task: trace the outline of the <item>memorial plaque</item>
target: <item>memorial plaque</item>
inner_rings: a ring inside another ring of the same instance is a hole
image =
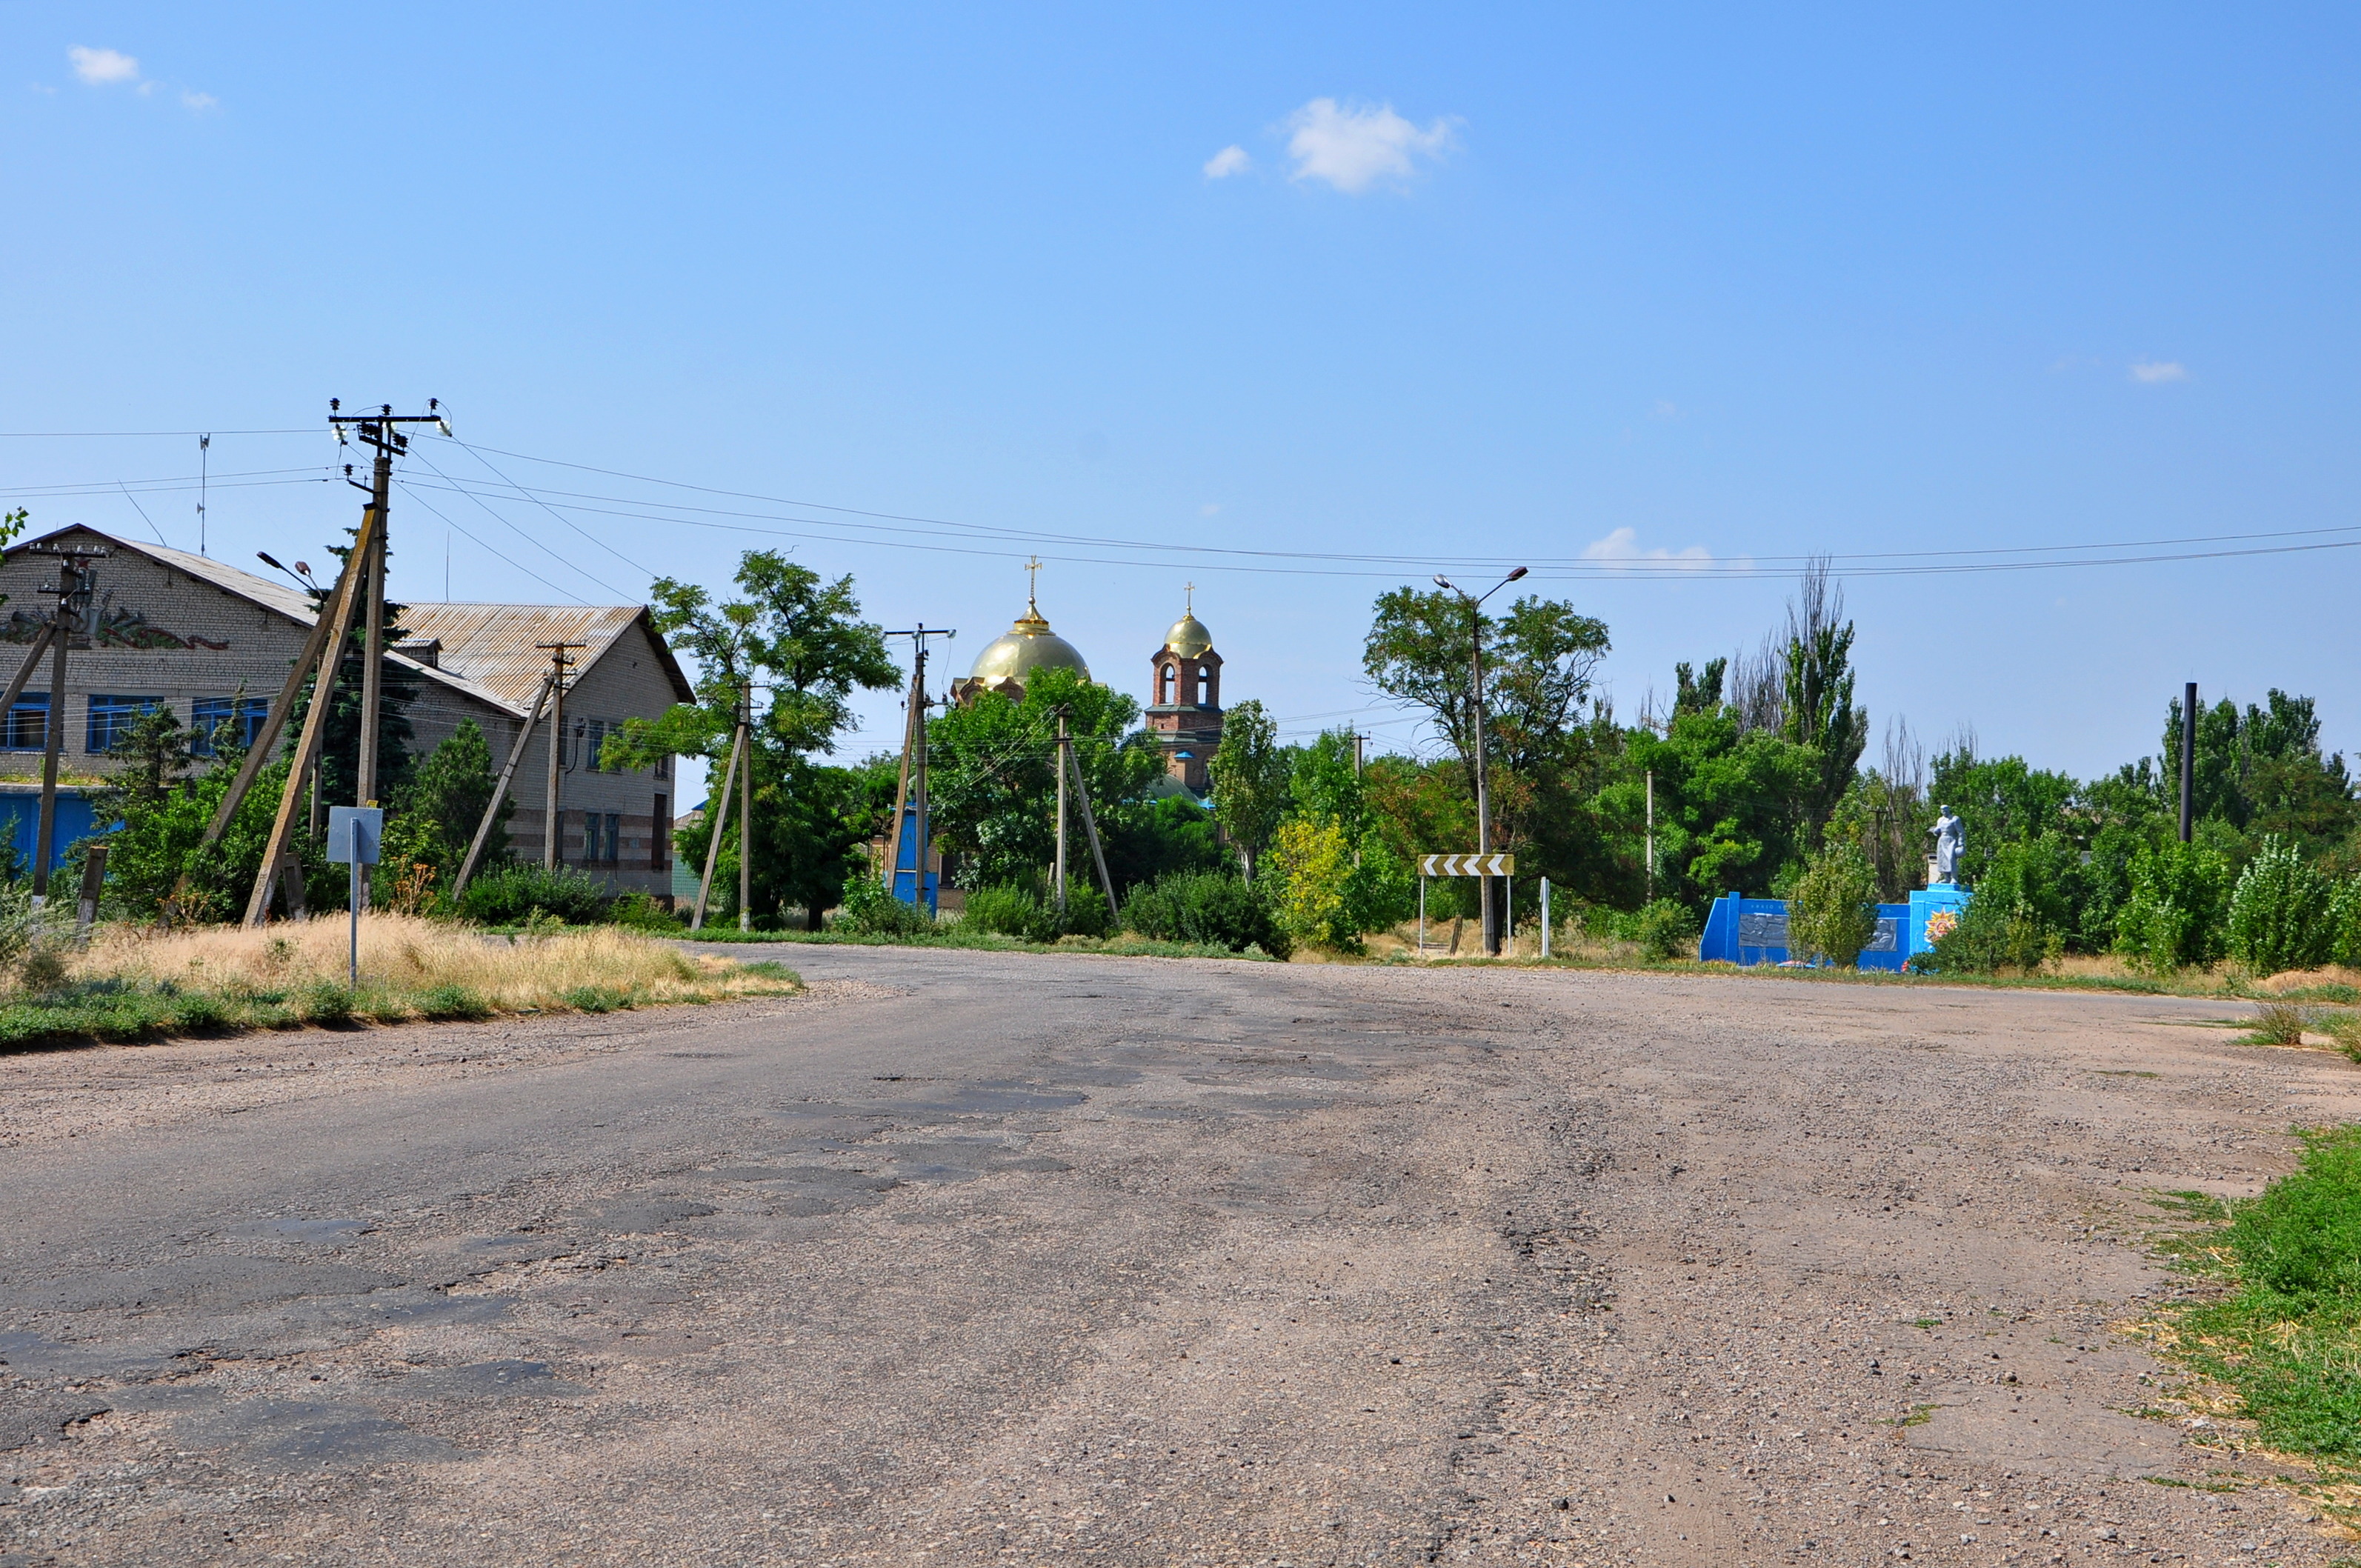
[[[1902,944],[1901,921],[1898,917],[1887,916],[1877,919],[1875,933],[1863,950],[1867,952],[1893,952],[1900,950]]]
[[[1739,935],[1738,941],[1741,948],[1772,948],[1784,949],[1788,945],[1788,916],[1783,912],[1741,910],[1738,921]]]

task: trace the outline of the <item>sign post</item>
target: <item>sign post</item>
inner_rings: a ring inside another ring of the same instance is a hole
[[[357,933],[362,897],[363,866],[379,862],[384,815],[380,807],[333,806],[328,828],[328,861],[347,863],[350,869],[348,968],[348,989],[357,989]]]
[[[1512,877],[1516,860],[1514,853],[1479,853],[1476,854],[1435,854],[1420,857],[1419,868],[1421,876],[1419,949],[1422,956],[1425,949],[1426,900],[1426,880],[1432,877]],[[1513,939],[1511,936],[1510,952],[1513,957]],[[1488,913],[1489,892],[1486,893]]]

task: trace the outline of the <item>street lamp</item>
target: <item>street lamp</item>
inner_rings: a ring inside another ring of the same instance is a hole
[[[1528,569],[1521,565],[1481,596],[1469,596],[1439,573],[1433,579],[1442,589],[1457,595],[1469,606],[1472,633],[1471,689],[1479,854],[1489,854],[1488,804],[1483,723],[1482,620],[1479,606],[1500,588],[1525,576]],[[1478,878],[1482,908],[1482,944],[1487,956],[1499,957],[1501,944],[1499,924],[1490,896],[1490,877],[1487,875]]]

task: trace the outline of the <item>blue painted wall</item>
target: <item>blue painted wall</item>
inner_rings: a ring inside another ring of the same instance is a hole
[[[6,818],[6,830],[16,853],[16,863],[28,872],[32,869],[37,841],[40,795],[38,789],[11,789],[0,792],[0,817]],[[98,828],[92,804],[81,789],[61,786],[58,793],[58,821],[53,841],[51,871],[63,862],[67,850],[78,839],[91,836]]]
[[[1749,898],[1732,892],[1712,905],[1699,948],[1699,959],[1745,965],[1788,963],[1787,904],[1783,900]],[[1878,927],[1870,947],[1861,953],[1857,968],[1902,971],[1911,952],[1919,949],[1907,946],[1912,933],[1923,929],[1923,919],[1916,917],[1914,905],[1878,905]]]

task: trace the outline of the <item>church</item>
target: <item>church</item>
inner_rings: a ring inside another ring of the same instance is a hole
[[[1144,713],[1147,730],[1164,755],[1168,775],[1174,784],[1201,799],[1211,790],[1208,764],[1223,733],[1220,691],[1222,660],[1204,624],[1193,615],[1193,584],[1181,618],[1170,626],[1160,646],[1150,654],[1150,701]],[[1025,614],[977,656],[968,675],[951,682],[952,703],[964,707],[985,691],[1021,700],[1027,679],[1038,669],[1066,669],[1086,681],[1093,679],[1081,651],[1055,633],[1038,608],[1038,576]]]

